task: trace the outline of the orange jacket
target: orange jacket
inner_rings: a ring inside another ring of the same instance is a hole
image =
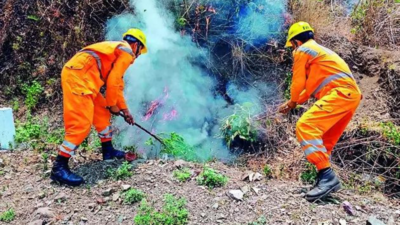
[[[308,100],[312,96],[318,99],[322,98],[325,95],[332,89],[338,87],[347,87],[355,90],[360,91],[348,66],[342,58],[332,51],[320,45],[313,40],[309,40],[294,51],[294,57],[293,74],[291,90],[291,101],[301,104]]]
[[[105,41],[107,42],[102,42],[91,45],[84,48],[73,57],[65,66],[67,68],[73,68],[82,65],[82,67],[90,60],[86,57],[82,57],[82,54],[89,54],[96,60],[96,65],[88,70],[96,70],[95,74],[86,72],[86,76],[83,78],[85,82],[85,87],[88,91],[97,95],[102,87],[106,86],[106,102],[107,106],[118,106],[119,109],[126,109],[127,107],[123,94],[124,86],[123,76],[127,69],[134,62],[135,57],[129,44],[125,42],[113,41]]]

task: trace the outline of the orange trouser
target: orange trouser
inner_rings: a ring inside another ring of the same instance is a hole
[[[358,89],[350,87],[337,87],[328,92],[328,93],[314,104],[297,122],[296,131],[297,138],[300,143],[308,161],[316,166],[318,170],[321,170],[330,167],[330,156],[333,149],[348,124],[349,123],[361,101],[361,94]]]
[[[62,72],[62,82],[63,96],[64,116],[65,136],[63,144],[60,147],[59,154],[66,157],[70,157],[89,134],[91,129],[92,123],[97,130],[102,142],[108,141],[112,139],[112,128],[110,123],[111,115],[106,106],[106,99],[99,93],[94,93],[90,90],[86,88],[89,81],[85,79],[89,77],[90,73],[98,73],[95,63],[88,62],[85,66],[86,67],[75,70],[64,68]]]

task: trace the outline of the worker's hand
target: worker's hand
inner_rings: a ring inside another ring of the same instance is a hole
[[[285,114],[289,113],[290,110],[295,108],[297,107],[297,103],[290,100],[289,101],[285,103],[279,107],[279,112],[283,114]]]
[[[122,109],[124,110],[120,110],[123,112],[125,121],[129,124],[132,125],[136,124],[135,123],[134,119],[129,110],[127,109]]]
[[[115,115],[119,115],[120,111],[120,109],[116,106],[109,106],[111,107],[107,107],[111,114]]]

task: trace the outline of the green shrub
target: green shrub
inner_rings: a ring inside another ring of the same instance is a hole
[[[28,113],[26,122],[22,123],[19,121],[16,122],[16,129],[15,142],[18,144],[28,142],[30,142],[34,140],[40,139],[44,136],[43,135],[47,134],[47,127],[45,122],[41,123],[39,119],[35,118],[32,117],[30,113]]]
[[[265,165],[263,169],[263,171],[265,175],[267,178],[272,176],[272,170],[269,165]]]
[[[228,181],[228,178],[225,176],[216,172],[216,171],[210,168],[207,167],[206,166],[197,178],[197,181],[199,185],[204,185],[211,189],[217,187],[221,187],[225,185]]]
[[[132,176],[133,175],[132,171],[131,173],[132,165],[125,161],[118,169],[108,169],[107,171],[108,177],[109,177],[115,180],[124,180]]]
[[[185,142],[184,138],[174,132],[173,132],[168,135],[169,134],[161,134],[162,139],[165,145],[162,146],[161,153],[165,153],[174,157],[188,161],[198,161],[198,157],[196,153],[194,148]],[[153,139],[149,139],[146,143],[148,145],[153,145],[153,147],[155,143],[154,143]]]
[[[4,212],[0,215],[0,221],[6,222],[10,222],[14,220],[15,218],[15,211],[12,209],[10,209]]]
[[[124,203],[127,204],[133,204],[139,202],[144,198],[145,198],[145,194],[141,191],[136,189],[131,188],[128,190],[123,194],[124,198]]]
[[[390,141],[395,145],[400,145],[400,128],[396,126],[391,122],[386,122],[388,123],[382,123],[381,126],[383,129],[383,133],[385,137],[386,138]]]
[[[186,200],[183,198],[176,198],[170,194],[166,194],[164,197],[164,205],[161,211],[158,211],[145,200],[142,200],[138,213],[134,219],[134,223],[137,225],[184,225],[188,224],[188,219],[189,213],[186,207]]]
[[[316,167],[312,164],[307,162],[306,165],[306,170],[301,173],[301,180],[305,183],[313,184],[316,181],[318,172],[317,171]]]
[[[191,176],[192,175],[190,169],[186,168],[182,168],[184,169],[178,169],[173,171],[173,176],[178,180],[181,182],[186,182]]]
[[[226,142],[229,147],[232,143],[236,138],[247,141],[252,143],[256,141],[257,135],[256,124],[251,115],[254,113],[251,113],[252,109],[252,104],[245,104],[242,106],[236,106],[235,114],[232,115],[227,118],[221,129],[222,135]]]
[[[261,216],[263,217],[261,217],[256,221],[248,223],[247,225],[267,225],[267,221],[265,217]]]
[[[42,93],[43,93],[44,89],[40,83],[36,81],[33,81],[31,85],[23,84],[22,89],[22,91],[25,95],[25,103],[29,110],[36,107],[37,104]]]

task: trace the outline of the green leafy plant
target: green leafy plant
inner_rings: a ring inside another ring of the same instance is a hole
[[[30,110],[36,106],[42,93],[43,93],[44,89],[40,83],[36,81],[33,81],[31,85],[23,84],[22,87],[22,91],[25,95],[25,103],[29,110]]]
[[[133,175],[132,171],[131,173],[132,165],[125,161],[118,169],[108,169],[107,171],[108,177],[109,177],[115,180],[124,180],[132,176]]]
[[[204,185],[211,189],[215,188],[216,187],[221,187],[225,185],[228,181],[228,178],[225,176],[208,167],[204,167],[203,171],[200,174],[197,178],[197,181],[199,185]]]
[[[28,113],[27,118],[25,123],[22,123],[19,121],[16,122],[16,133],[15,140],[18,144],[26,142],[31,142],[35,140],[40,139],[43,135],[47,133],[47,127],[45,123],[41,123],[39,119],[35,118],[32,117],[30,113]]]
[[[263,171],[264,175],[268,178],[272,176],[272,170],[269,165],[266,164],[263,169]]]
[[[252,115],[252,104],[245,104],[241,106],[237,105],[236,108],[235,113],[227,118],[221,128],[222,134],[228,146],[231,146],[232,142],[237,138],[239,138],[243,140],[248,141],[252,143],[256,141],[257,136],[256,123],[253,119],[251,115]]]
[[[124,203],[127,204],[133,204],[141,201],[145,198],[145,194],[141,191],[136,189],[130,188],[130,189],[126,191],[123,195],[124,199]]]
[[[137,225],[184,225],[188,224],[188,220],[189,214],[188,210],[186,208],[186,200],[183,198],[177,198],[170,194],[166,194],[164,197],[164,204],[162,210],[158,211],[144,199],[141,203],[138,213],[134,219],[134,223]]]
[[[317,171],[316,167],[312,164],[307,162],[305,171],[302,172],[300,176],[302,181],[305,183],[313,184],[316,181],[318,172]]]
[[[188,168],[181,168],[183,169],[178,169],[173,171],[173,175],[178,181],[182,182],[186,182],[191,176],[192,175],[190,169]]]
[[[384,136],[389,140],[395,145],[400,145],[400,128],[396,126],[391,122],[386,122],[388,123],[381,123],[381,128],[382,126]]]
[[[248,223],[246,224],[248,225],[267,225],[267,221],[265,217],[261,216],[263,217],[261,217],[256,221]]]
[[[173,132],[169,134],[160,134],[165,145],[162,146],[161,152],[173,156],[173,157],[182,159],[188,161],[198,161],[198,157],[196,153],[194,148],[185,142],[184,138],[174,132]],[[154,140],[150,139],[145,143],[148,145],[155,145]]]
[[[10,209],[4,212],[0,215],[0,221],[6,222],[10,222],[14,220],[15,218],[15,213],[14,209],[11,209],[10,207]]]
[[[286,88],[285,89],[284,96],[286,100],[290,100],[291,96],[291,92],[292,78],[292,73],[287,73],[285,78],[285,82],[284,83]]]

